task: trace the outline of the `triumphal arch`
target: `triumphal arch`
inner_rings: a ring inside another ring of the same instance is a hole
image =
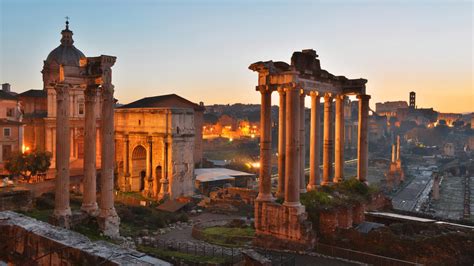
[[[258,85],[255,89],[261,93],[261,120],[259,193],[255,205],[256,244],[268,247],[300,249],[310,247],[315,243],[310,224],[307,220],[304,206],[300,202],[300,194],[317,188],[318,184],[326,185],[343,180],[344,155],[344,99],[349,95],[356,95],[359,101],[358,128],[358,153],[357,178],[362,182],[366,181],[368,162],[368,116],[370,96],[366,94],[366,79],[349,79],[343,76],[336,76],[321,68],[318,56],[313,49],[293,53],[290,64],[284,62],[262,61],[251,64],[248,69],[258,72]],[[283,204],[275,203],[271,188],[271,123],[271,96],[273,92],[279,93],[279,127],[278,150],[278,188],[275,196],[285,199]],[[305,178],[305,96],[311,97],[310,152],[310,175],[308,184]],[[323,111],[323,132],[322,136],[323,162],[322,180],[320,180],[320,117]],[[320,99],[324,97],[324,110],[319,110]]]

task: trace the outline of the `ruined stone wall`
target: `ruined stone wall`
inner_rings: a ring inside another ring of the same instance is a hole
[[[315,244],[315,237],[313,232],[311,223],[307,219],[307,214],[304,210],[304,206],[298,207],[289,207],[272,202],[257,202],[255,204],[255,219],[256,237],[254,243],[257,246],[268,248],[282,249],[303,250],[310,248]]]
[[[32,208],[32,195],[30,190],[26,190],[14,188],[7,188],[9,187],[0,189],[0,211],[13,210],[19,210],[24,211],[28,210]]]
[[[0,240],[0,260],[6,261],[15,265],[172,265],[164,261],[154,258],[133,250],[125,249],[111,243],[102,241],[92,242],[84,236],[75,232],[66,229],[55,227],[51,225],[10,211],[0,212]]]

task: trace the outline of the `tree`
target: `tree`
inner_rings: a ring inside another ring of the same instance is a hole
[[[34,151],[27,153],[22,153],[18,152],[12,154],[5,164],[5,169],[11,174],[17,176],[21,175],[24,179],[29,180],[31,176],[34,176],[41,173],[45,173],[49,168],[51,164],[51,160],[52,154],[49,152]]]

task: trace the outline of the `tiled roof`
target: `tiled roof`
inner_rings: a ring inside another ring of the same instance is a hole
[[[119,107],[119,109],[138,108],[150,108],[171,107],[188,108],[192,108],[196,111],[203,111],[205,108],[184,98],[179,96],[175,94],[167,94],[169,95],[164,95],[151,97],[147,97],[125,105]]]
[[[14,95],[10,93],[6,92],[2,90],[0,90],[0,99],[13,100],[17,100],[17,97]]]
[[[17,95],[20,97],[29,97],[42,98],[46,98],[47,96],[47,95],[46,91],[38,89],[30,89],[30,90],[23,92]]]

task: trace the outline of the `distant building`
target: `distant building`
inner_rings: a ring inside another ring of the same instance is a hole
[[[437,123],[438,122],[439,124],[439,121],[443,120],[445,121],[447,126],[453,126],[453,124],[454,122],[462,119],[462,114],[452,113],[438,113]]]
[[[413,109],[416,109],[416,94],[413,90],[411,93],[410,91],[409,98],[409,105],[410,103],[409,107]]]
[[[397,110],[400,109],[404,109],[408,108],[408,105],[406,101],[389,101],[381,103],[376,103],[376,108],[375,112],[379,115],[382,116],[386,116],[389,118],[397,115]]]
[[[195,185],[197,190],[204,194],[208,195],[210,192],[226,186],[244,187],[248,187],[255,179],[256,175],[255,174],[238,171],[225,168],[200,168],[195,170],[195,176],[196,181]]]
[[[115,110],[116,157],[119,186],[123,191],[140,191],[146,196],[160,198],[168,197],[172,199],[182,196],[190,196],[194,193],[193,178],[194,165],[202,160],[202,119],[204,108],[177,95],[166,95],[146,98],[121,106]]]
[[[22,115],[16,94],[11,92],[10,84],[6,83],[2,85],[2,89],[0,92],[0,174],[7,174],[4,170],[4,161],[8,159],[14,151],[15,152],[22,151],[23,147],[23,130]]]

